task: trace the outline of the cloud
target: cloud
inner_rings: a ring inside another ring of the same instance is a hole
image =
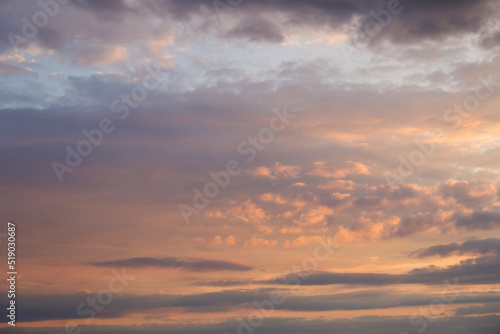
[[[483,205],[488,204],[492,200],[497,197],[497,188],[492,184],[465,181],[449,180],[440,188],[444,198],[454,198],[458,203],[463,204],[468,207],[473,207],[480,204]]]
[[[135,294],[115,295],[111,304],[107,305],[104,311],[99,313],[100,318],[118,318],[130,316],[135,313],[148,312],[159,309],[169,312],[168,308],[182,308],[184,312],[211,313],[218,313],[237,308],[254,310],[254,303],[269,300],[272,294],[278,294],[283,302],[273,306],[278,310],[307,312],[353,310],[364,310],[385,309],[410,306],[428,306],[433,299],[445,297],[452,304],[498,303],[500,298],[499,294],[470,293],[456,290],[452,287],[438,294],[431,293],[427,294],[405,293],[388,289],[364,290],[342,293],[333,293],[319,295],[313,294],[294,294],[286,289],[257,289],[225,290],[214,292],[194,294],[153,294],[139,295]],[[78,315],[74,311],[82,302],[96,298],[96,293],[79,293],[75,294],[39,295],[25,295],[19,300],[23,302],[23,322],[34,321],[64,319],[76,319]],[[46,304],[47,298],[51,298],[51,304]]]
[[[278,194],[268,193],[266,193],[259,196],[259,199],[264,202],[269,202],[278,204],[282,205],[287,204],[287,201],[284,199]]]
[[[231,12],[232,18],[239,19],[238,28],[231,28],[222,36],[228,36],[256,41],[267,41],[281,44],[284,35],[291,30],[293,26],[301,26],[317,28],[327,27],[332,31],[343,31],[348,27],[356,30],[359,36],[366,37],[367,28],[387,19],[381,11],[387,11],[388,5],[387,1],[379,0],[367,2],[360,0],[355,0],[347,2],[340,0],[320,1],[296,0],[292,1],[280,0],[260,0],[241,4]],[[451,36],[467,33],[479,33],[487,23],[497,7],[495,2],[490,0],[468,1],[464,0],[456,1],[440,1],[424,0],[417,2],[403,0],[396,2],[402,10],[400,14],[390,14],[389,22],[381,27],[381,31],[374,40],[385,38],[395,43],[406,44],[424,40],[441,40]],[[166,6],[182,13],[182,17],[201,13],[201,7],[209,8],[209,2],[199,1],[185,4],[174,1],[167,1]],[[274,23],[262,22],[262,17],[270,14],[279,20],[279,24]]]
[[[468,33],[476,33],[480,32],[482,27],[486,25],[490,16],[496,5],[494,1],[485,0],[475,1],[474,2],[465,0],[453,1],[449,0],[441,1],[424,0],[417,2],[401,1],[404,8],[400,14],[394,16],[391,23],[384,29],[380,35],[387,38],[396,43],[409,44],[417,41],[428,40],[441,40],[461,34]],[[375,19],[367,15],[361,20],[364,24]]]
[[[456,219],[455,225],[460,228],[464,228],[467,230],[474,230],[478,229],[485,230],[490,230],[495,228],[500,225],[500,212],[488,211],[484,211],[475,211],[471,213],[461,213],[457,214]]]
[[[492,31],[494,32],[484,33],[482,34],[482,38],[480,43],[483,47],[488,49],[497,47],[500,43],[500,31]]]
[[[463,99],[478,76],[498,72],[500,61],[495,56],[497,1],[401,0],[403,11],[389,22],[361,53],[361,63],[347,65],[339,47],[364,34],[364,27],[386,8],[389,0],[244,0],[220,20],[211,0],[121,1],[76,0],[68,4],[15,55],[7,38],[0,39],[0,94],[2,214],[15,217],[25,228],[25,288],[19,298],[19,321],[75,318],[75,307],[97,294],[75,294],[81,287],[99,291],[107,267],[128,267],[148,277],[148,282],[129,285],[126,295],[115,295],[92,327],[83,327],[84,333],[235,333],[238,323],[236,316],[256,311],[251,302],[268,298],[270,288],[288,291],[288,301],[279,307],[282,318],[266,317],[262,333],[387,333],[399,326],[410,333],[405,306],[426,306],[446,279],[458,278],[459,284],[498,284],[500,264],[497,239],[468,240],[471,230],[500,228],[498,185],[500,180],[498,94],[493,95],[459,127],[436,142],[435,152],[408,177],[408,183],[388,186],[383,172],[397,170],[401,157],[408,158],[432,128],[443,127],[441,114]],[[337,264],[343,269],[354,260],[355,268],[296,274],[301,283],[296,294],[276,277],[322,237],[350,244]],[[208,173],[221,170],[234,158],[245,172],[235,176],[186,228],[177,209],[178,203],[193,203],[193,189],[214,181]],[[51,168],[52,161],[65,162],[67,145],[74,148],[85,138],[82,130],[95,129],[103,118],[110,118],[116,127],[60,185]],[[302,101],[303,110],[250,162],[238,150],[238,143],[257,134],[273,115],[273,108]],[[414,251],[416,257],[466,255],[477,258],[439,267],[392,261],[396,255],[387,249],[387,238],[396,246],[419,243],[423,236],[416,233],[443,235],[443,244]],[[138,92],[148,63],[162,68],[163,87],[151,90],[125,121],[111,107],[112,102]],[[0,32],[21,34],[23,20],[41,9],[37,1],[0,1]],[[438,319],[431,324],[435,333],[486,332],[499,317]],[[482,303],[460,310],[457,315],[491,312],[497,291],[467,295],[465,286],[458,303]],[[400,307],[385,318],[338,319],[347,313],[307,314],[308,319],[283,317],[319,311],[376,310],[356,314],[378,314],[377,308]],[[116,251],[146,243],[154,257],[134,252],[116,258]],[[248,264],[202,258],[231,259],[230,253],[258,261],[260,273]],[[178,251],[158,258],[166,242]],[[70,270],[65,266],[90,262],[94,265]],[[31,296],[40,290],[66,293]],[[171,285],[173,294],[153,294]],[[100,324],[149,324],[102,327]],[[250,285],[269,289],[243,290]],[[373,254],[358,253],[368,247]],[[59,270],[68,274],[61,282]],[[35,333],[49,332],[35,327]]]
[[[500,255],[500,239],[494,238],[470,240],[461,243],[457,242],[448,244],[442,244],[420,249],[411,253],[411,255],[419,258],[423,258],[433,256],[438,256],[445,257],[451,255],[478,255],[495,254]]]
[[[276,162],[273,167],[267,168],[269,167],[258,167],[252,170],[245,170],[245,173],[256,177],[260,177],[274,179],[282,178],[286,179],[291,178],[296,178],[300,175],[301,167],[297,166],[291,166],[283,165],[278,162]]]
[[[3,76],[7,76],[15,74],[33,74],[35,73],[32,68],[26,67],[22,67],[9,64],[0,62],[0,75]]]
[[[306,333],[317,334],[330,332],[343,333],[358,333],[375,334],[392,332],[407,331],[420,328],[411,326],[408,322],[408,316],[369,316],[330,320],[318,317],[308,318],[295,316],[281,317],[273,317],[267,316],[262,325],[258,327],[259,333],[266,334]],[[157,324],[151,323],[143,325],[123,326],[119,325],[93,326],[79,326],[82,332],[93,334],[136,334],[140,333],[149,334],[172,333],[192,334],[197,333],[215,334],[228,332],[229,333],[235,332],[241,324],[241,320],[230,318],[222,321],[206,322],[194,322],[175,324]],[[471,332],[485,334],[497,334],[498,323],[500,319],[499,315],[486,315],[488,316],[464,317],[457,316],[443,317],[436,317],[431,323],[433,334],[447,334],[451,332],[459,334],[467,334]],[[61,328],[53,327],[21,327],[18,332],[22,334],[36,334],[42,332],[58,332]],[[137,305],[134,301],[136,295],[128,301],[130,306]],[[8,333],[8,328],[1,328],[0,333]],[[142,302],[152,296],[144,296]],[[67,308],[74,311],[72,307]]]
[[[406,215],[401,218],[397,225],[393,226],[391,233],[391,235],[396,236],[405,236],[410,235],[415,233],[432,229],[438,226],[442,226],[445,221],[447,217],[445,213],[441,212],[420,212],[413,215]]]
[[[251,42],[263,42],[280,43],[284,41],[284,37],[279,27],[271,21],[262,17],[253,17],[244,19],[235,26],[224,33],[222,37],[230,38],[246,39]]]
[[[305,275],[299,273],[263,281],[259,282],[268,284],[295,285],[298,281],[302,285],[323,285],[346,284],[373,285],[412,284],[422,284],[431,285],[442,284],[446,280],[450,281],[456,277],[461,284],[493,284],[500,279],[500,256],[490,256],[481,258],[462,261],[458,264],[449,266],[445,268],[440,268],[433,266],[414,269],[406,274],[359,273],[348,273],[316,272]]]
[[[191,259],[183,260],[173,257],[161,258],[139,257],[125,259],[99,262],[92,262],[91,264],[95,266],[106,267],[117,267],[140,268],[146,267],[167,268],[175,268],[197,272],[220,271],[248,271],[254,269],[253,267],[228,261],[217,260]]]
[[[95,41],[94,48],[105,43],[113,45],[124,45],[141,44],[141,36],[149,36],[160,39],[165,39],[165,30],[172,37],[176,33],[170,29],[177,23],[185,24],[189,29],[181,30],[178,38],[186,40],[213,33],[220,38],[256,42],[283,43],[286,37],[292,35],[298,26],[320,30],[328,30],[332,33],[342,33],[356,31],[359,36],[366,36],[367,27],[387,18],[380,11],[387,11],[387,1],[379,0],[367,2],[362,0],[345,1],[341,0],[320,1],[296,0],[292,1],[280,0],[262,0],[241,3],[223,19],[231,24],[221,24],[212,1],[205,0],[181,1],[174,0],[142,2],[117,0],[104,3],[93,0],[75,0],[66,5],[59,6],[64,15],[57,15],[29,41],[46,48],[59,51],[67,51],[75,45],[74,41],[84,39]],[[384,23],[380,33],[371,42],[386,39],[398,44],[407,44],[428,40],[441,40],[461,34],[483,32],[498,6],[493,0],[465,1],[441,1],[423,0],[416,2],[401,0],[402,13],[390,16],[388,24]],[[1,6],[2,12],[0,31],[20,33],[22,24],[21,17],[32,15],[41,9],[36,3],[25,1],[19,1],[14,4]],[[7,38],[0,41],[0,51],[12,48]],[[492,37],[481,37],[483,45],[490,46],[496,35]],[[64,57],[64,52],[60,52],[60,56]]]
[[[365,165],[359,162],[347,161],[340,167],[335,168],[326,165],[325,161],[319,161],[314,163],[314,169],[307,174],[327,178],[340,178],[344,177],[348,175],[363,175],[370,174],[369,168]]]
[[[310,226],[308,227],[317,226],[326,226],[333,218],[334,210],[325,206],[320,206],[316,208],[312,208],[308,209],[300,214],[297,218],[293,220],[294,224],[299,225],[297,226],[303,227]]]
[[[355,221],[347,228],[343,225],[338,226],[334,237],[334,241],[340,243],[351,243],[363,240],[368,240],[377,241],[381,239],[390,237],[392,232],[400,221],[396,216],[384,218],[380,217],[368,218],[361,217]]]
[[[127,1],[119,0],[112,0],[104,2],[96,0],[72,0],[71,3],[76,6],[82,9],[91,11],[100,14],[105,13],[109,14],[116,13],[120,13],[130,11],[131,9],[127,3]]]
[[[493,303],[486,303],[481,305],[464,307],[457,308],[455,312],[455,315],[460,316],[465,316],[481,314],[483,315],[486,314],[496,313],[500,313],[500,303],[496,302],[491,302]]]
[[[224,287],[241,286],[245,285],[252,284],[253,281],[249,279],[245,280],[224,280],[204,281],[197,281],[192,284],[195,286],[205,286]]]
[[[231,202],[233,205],[228,208],[222,212],[222,211],[211,212],[207,213],[207,217],[221,218],[225,218],[252,224],[261,224],[269,220],[270,218],[263,209],[249,199],[240,203]]]
[[[11,53],[0,56],[0,76],[8,76],[14,74],[35,74],[35,72],[32,68],[26,65],[30,65],[32,66],[37,64],[37,61],[33,59],[26,59],[24,55],[17,53]]]

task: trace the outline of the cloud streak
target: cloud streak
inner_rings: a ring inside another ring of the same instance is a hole
[[[181,269],[189,271],[198,272],[223,271],[248,271],[254,269],[253,267],[233,262],[221,260],[191,259],[181,259],[173,257],[158,258],[146,257],[134,257],[134,258],[97,262],[91,262],[91,265],[102,267],[115,267],[138,268],[150,267],[153,268],[170,268]]]
[[[439,256],[444,257],[452,255],[478,255],[493,254],[500,255],[500,239],[496,238],[489,238],[487,239],[469,240],[461,243],[457,242],[448,244],[442,244],[420,249],[411,253],[411,255],[419,258],[423,258],[433,256]]]

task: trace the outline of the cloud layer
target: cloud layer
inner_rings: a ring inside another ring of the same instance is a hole
[[[362,333],[415,332],[426,327],[429,333],[498,333],[500,265],[500,118],[497,111],[500,100],[499,3],[493,0],[389,0],[338,0],[166,1],[23,0],[0,2],[0,219],[17,221],[22,275],[18,315],[20,333],[58,332],[68,322],[89,333],[232,333],[274,293],[287,297],[254,330],[263,333]],[[110,288],[120,267],[133,277],[120,291]]]
[[[136,257],[134,258],[108,261],[96,262],[91,263],[91,265],[105,267],[118,267],[133,268],[146,267],[169,268],[176,268],[198,272],[227,270],[232,271],[245,271],[252,270],[252,267],[228,261],[207,260],[201,259],[190,259],[184,260],[172,257],[161,258],[141,257]]]

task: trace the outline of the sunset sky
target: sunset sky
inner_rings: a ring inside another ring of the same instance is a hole
[[[7,221],[17,223],[17,328],[7,325],[7,280],[1,282],[2,333],[149,334],[169,333],[246,334],[417,334],[500,334],[500,2],[493,0],[57,0],[28,1],[0,0],[0,256],[5,278],[7,270]]]

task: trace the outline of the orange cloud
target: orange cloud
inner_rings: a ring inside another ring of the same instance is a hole
[[[325,226],[327,217],[333,215],[334,211],[327,207],[321,206],[321,207],[310,209],[306,212],[302,213],[299,218],[294,220],[294,223],[300,226],[312,226],[316,225]]]
[[[270,193],[266,193],[259,196],[259,199],[265,202],[270,202],[282,205],[286,204],[287,202],[279,195],[274,194]]]
[[[326,165],[325,161],[319,161],[314,163],[314,169],[307,175],[313,175],[328,178],[341,178],[349,175],[370,174],[368,167],[362,163],[350,161],[346,161],[342,167],[338,168],[334,168]]]
[[[263,177],[273,179],[282,178],[286,179],[287,178],[297,178],[301,172],[301,168],[297,166],[290,166],[282,165],[277,161],[274,166],[270,168],[264,167],[258,167],[252,170],[245,170],[245,173],[257,177]]]

